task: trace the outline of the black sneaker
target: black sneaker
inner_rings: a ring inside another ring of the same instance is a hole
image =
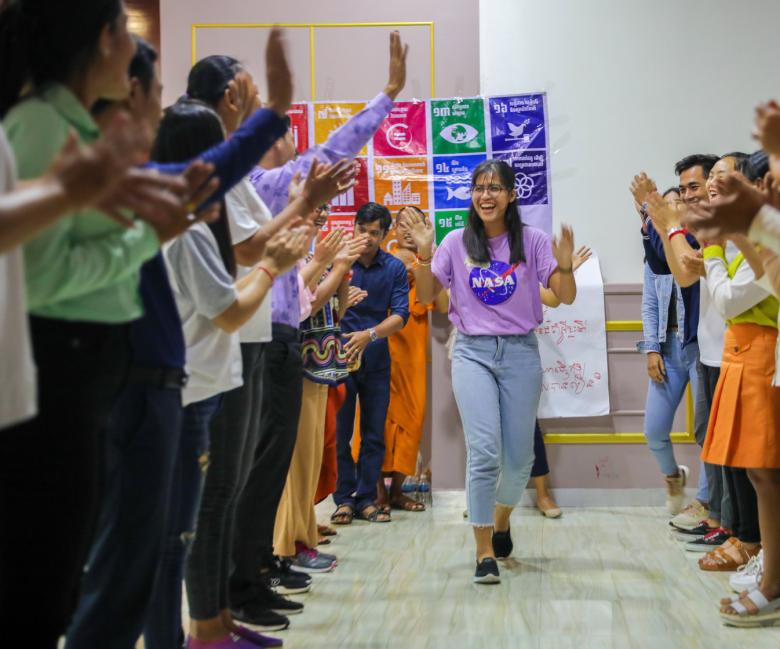
[[[248,602],[245,606],[231,608],[230,612],[233,619],[244,624],[253,629],[261,631],[279,631],[287,629],[290,623],[288,618],[271,610],[262,608],[255,606],[253,602]]]
[[[503,559],[508,557],[511,555],[513,548],[513,544],[511,536],[511,530],[508,528],[506,532],[500,532],[494,531],[492,537],[492,543],[494,552],[497,559]]]
[[[260,574],[265,584],[272,590],[281,595],[305,594],[311,590],[311,577],[306,574],[293,572],[290,568],[290,564],[289,560],[277,558],[270,570]]]
[[[474,583],[487,584],[495,584],[500,583],[500,578],[498,565],[495,559],[488,557],[477,563],[474,579]]]
[[[702,537],[686,543],[685,550],[689,552],[708,552],[713,549],[722,545],[732,536],[720,527]]]
[[[281,615],[291,615],[303,613],[304,604],[290,600],[276,593],[269,589],[257,593],[251,603],[259,609],[267,609]]]
[[[706,521],[702,521],[699,525],[690,529],[681,528],[676,526],[671,527],[678,540],[689,541],[703,537],[716,529],[708,525]]]

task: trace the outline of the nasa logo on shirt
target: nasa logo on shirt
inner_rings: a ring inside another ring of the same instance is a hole
[[[517,278],[515,266],[499,261],[492,261],[489,266],[473,266],[469,275],[469,286],[476,297],[486,305],[494,306],[504,303],[512,297],[517,287]]]

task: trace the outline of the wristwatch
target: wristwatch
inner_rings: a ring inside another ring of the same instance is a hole
[[[371,342],[375,342],[378,338],[378,336],[375,329],[373,328],[372,328],[368,330]]]

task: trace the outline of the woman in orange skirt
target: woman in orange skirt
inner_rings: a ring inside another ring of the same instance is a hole
[[[760,268],[760,263],[746,263],[742,253],[729,263],[721,246],[711,245],[703,250],[708,286],[714,305],[727,320],[728,328],[725,334],[723,362],[713,401],[707,434],[702,453],[702,460],[713,464],[746,469],[757,495],[760,532],[764,547],[764,578],[759,588],[722,602],[721,615],[726,623],[738,626],[751,626],[780,619],[780,539],[773,528],[777,526],[777,493],[780,482],[780,393],[773,385],[779,304],[777,299],[754,283],[755,278],[750,267]],[[741,245],[748,255],[752,255],[752,247]],[[731,550],[723,545],[722,552]]]

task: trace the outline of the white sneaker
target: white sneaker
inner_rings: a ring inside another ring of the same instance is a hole
[[[695,499],[690,503],[677,515],[670,521],[670,525],[676,528],[683,529],[692,529],[700,525],[701,521],[707,519],[709,515],[708,509],[697,500]]]
[[[729,582],[732,590],[738,593],[755,589],[759,587],[763,571],[763,549],[757,555],[751,558],[747,564],[739,568],[737,572],[731,575]]]
[[[678,465],[678,477],[665,477],[667,488],[666,506],[670,515],[675,516],[682,510],[684,499],[684,491],[689,473],[688,467],[683,465]]]

